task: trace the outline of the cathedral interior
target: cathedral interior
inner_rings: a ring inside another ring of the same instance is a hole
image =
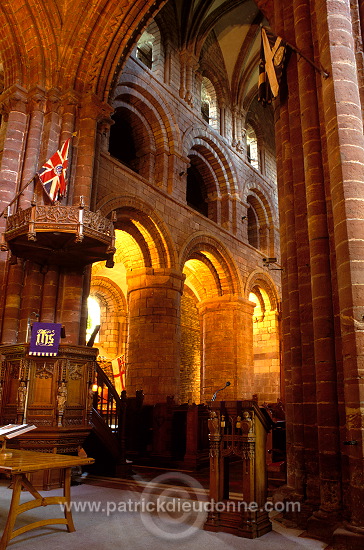
[[[364,124],[364,6],[359,0],[136,0],[131,3],[125,0],[0,0],[0,75],[1,245],[0,260],[1,424],[33,422],[38,429],[19,438],[21,448],[71,454],[90,443],[90,455],[101,447],[106,469],[120,459],[107,414],[123,409],[127,457],[137,460],[151,453],[157,466],[172,457],[197,467],[202,456],[199,427],[207,425],[206,406],[212,399],[255,402],[285,424],[284,462],[286,475],[279,490],[284,497],[301,500],[301,516],[294,519],[314,537],[328,540],[335,549],[358,549],[364,546],[364,370]],[[262,27],[286,41],[286,59],[278,96],[267,103],[257,96]],[[66,194],[52,202],[35,174],[66,141],[70,139]],[[33,322],[62,324],[62,336],[57,357],[39,357],[28,354]],[[48,489],[60,483],[54,470],[33,481]]]

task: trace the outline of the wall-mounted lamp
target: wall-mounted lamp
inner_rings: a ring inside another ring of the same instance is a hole
[[[277,262],[277,258],[275,257],[271,257],[267,258],[263,258],[263,266],[268,268],[270,270],[278,270],[283,271],[283,268],[277,268],[279,267],[273,268],[275,267],[269,267],[273,264],[276,264]]]

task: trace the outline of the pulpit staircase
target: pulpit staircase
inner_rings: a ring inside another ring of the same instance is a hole
[[[96,460],[95,466],[90,469],[96,473],[107,475],[126,475],[128,472],[128,462],[125,457],[125,429],[126,397],[125,392],[122,392],[122,397],[119,396],[114,386],[108,377],[98,364],[96,368],[97,384],[97,392],[94,393],[93,404],[91,411],[91,422],[93,430],[85,442],[84,446],[85,450],[89,456],[93,456]]]

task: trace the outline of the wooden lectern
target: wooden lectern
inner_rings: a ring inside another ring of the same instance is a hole
[[[222,401],[209,403],[209,407],[210,475],[210,500],[220,504],[208,514],[204,529],[211,531],[224,531],[239,536],[252,539],[263,535],[272,529],[267,507],[266,439],[267,433],[271,428],[272,422],[267,412],[259,407],[256,401]],[[238,477],[234,497],[229,498],[229,485],[230,471],[234,465],[234,471],[239,470]]]

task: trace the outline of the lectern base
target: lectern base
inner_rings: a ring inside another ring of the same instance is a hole
[[[221,531],[245,538],[254,539],[262,536],[272,530],[272,525],[267,512],[261,510],[254,512],[239,511],[238,505],[242,503],[236,502],[235,511],[209,512],[208,517],[204,526],[204,530],[216,532]],[[232,501],[229,502],[232,508]]]

